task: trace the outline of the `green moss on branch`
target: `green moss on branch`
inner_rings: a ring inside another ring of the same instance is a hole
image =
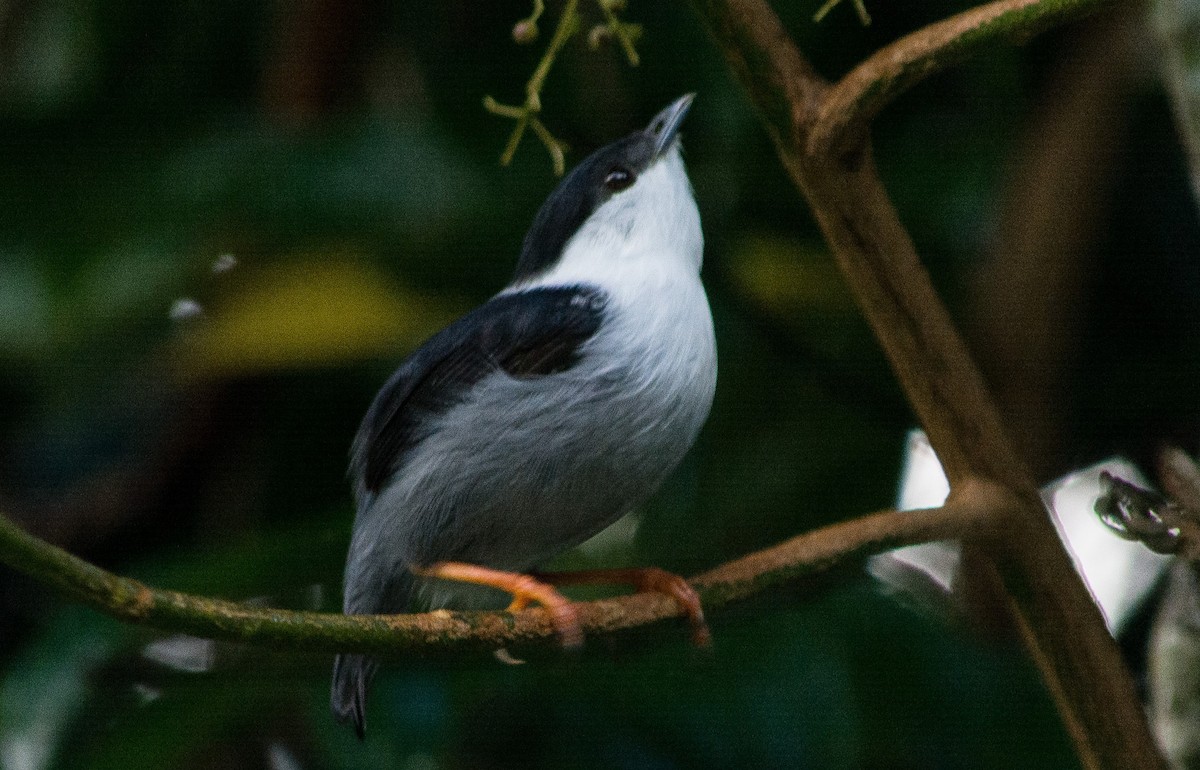
[[[538,607],[520,612],[436,612],[385,616],[357,616],[272,609],[156,588],[106,571],[25,532],[6,517],[0,516],[0,562],[58,590],[63,595],[122,621],[207,638],[265,645],[280,650],[329,652],[370,652],[382,655],[484,651],[507,645],[554,644],[557,637],[546,613]],[[808,533],[718,567],[692,580],[709,611],[775,587],[811,576],[892,547],[960,535],[973,527],[979,509],[991,503],[984,497],[972,508],[945,508],[916,511],[878,513]],[[658,594],[637,594],[581,604],[581,619],[585,633],[595,636],[645,626],[680,616],[680,609],[672,599]]]

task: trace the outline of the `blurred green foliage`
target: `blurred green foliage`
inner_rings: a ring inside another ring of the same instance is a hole
[[[514,102],[539,52],[511,44],[511,23],[529,13],[528,3],[166,3],[32,2],[0,5],[0,502],[26,525],[103,564],[170,588],[335,611],[351,515],[344,456],[362,411],[401,355],[452,316],[505,284],[525,227],[555,181],[542,148],[526,142],[508,170],[496,164],[510,126],[481,109],[483,93]],[[376,682],[366,743],[332,722],[326,706],[329,660],[220,646],[208,672],[174,671],[142,653],[161,637],[70,606],[0,570],[0,765],[6,768],[93,767],[1070,767],[1074,759],[1033,670],[1010,642],[985,643],[901,607],[855,574],[760,599],[713,618],[717,646],[710,658],[688,649],[682,628],[668,628],[511,668],[490,660],[395,661]],[[562,563],[653,563],[688,574],[819,525],[890,505],[909,412],[799,198],[722,61],[685,5],[637,1],[624,14],[644,27],[640,68],[629,69],[618,50],[570,44],[546,83],[543,120],[572,147],[567,164],[635,126],[681,92],[700,93],[686,128],[687,156],[708,239],[705,273],[718,329],[721,373],[713,416],[692,456],[641,515],[635,539],[615,535]],[[1161,97],[1150,83],[1132,106],[1130,138],[1095,271],[1079,368],[1073,461],[1151,441],[1147,426],[1194,430],[1198,289],[1195,217]],[[922,86],[883,113],[874,134],[881,171],[938,285],[957,309],[993,226],[999,189],[1043,73],[1071,38],[1063,34],[1021,50],[998,50]],[[815,2],[779,4],[789,28],[822,70],[834,76],[883,43],[968,4],[872,4],[869,29],[843,11],[814,26]],[[1154,323],[1134,328],[1120,311],[1133,307]],[[224,254],[237,266],[212,270]]]

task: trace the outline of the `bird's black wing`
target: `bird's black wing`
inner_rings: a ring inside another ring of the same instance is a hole
[[[515,377],[533,377],[565,371],[576,362],[579,347],[595,333],[603,321],[605,294],[599,289],[587,287],[537,288],[498,296],[449,325],[407,358],[378,393],[361,426],[352,448],[351,473],[360,494],[376,495],[403,464],[407,453],[427,436],[435,417],[460,402],[466,393],[487,375],[501,369]]]

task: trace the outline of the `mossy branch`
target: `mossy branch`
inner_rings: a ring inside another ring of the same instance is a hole
[[[151,587],[104,570],[30,534],[0,514],[0,561],[75,600],[122,621],[213,639],[268,645],[274,649],[328,652],[368,652],[386,656],[439,652],[491,651],[505,645],[556,644],[557,636],[546,612],[537,607],[517,612],[449,612],[380,616],[359,616],[271,609]],[[986,493],[936,509],[876,513],[808,533],[727,563],[692,579],[708,613],[721,607],[892,548],[931,540],[955,538],[978,527],[989,507],[1000,503]],[[580,604],[584,633],[595,636],[648,625],[681,615],[678,604],[661,594],[638,594]]]

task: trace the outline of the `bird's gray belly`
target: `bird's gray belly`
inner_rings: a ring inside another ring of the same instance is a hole
[[[408,565],[448,560],[462,561],[508,570],[526,570],[589,537],[646,499],[674,468],[692,443],[708,409],[707,400],[682,389],[631,380],[625,372],[573,372],[536,379],[515,379],[500,373],[487,378],[469,400],[449,410],[375,504],[390,506],[395,552]]]

